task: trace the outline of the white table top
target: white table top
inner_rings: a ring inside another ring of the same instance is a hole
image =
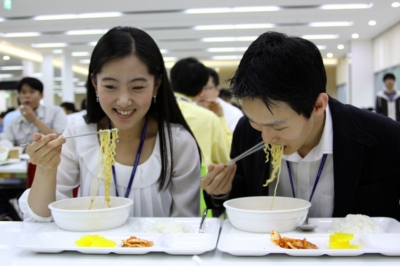
[[[15,163],[6,164],[4,165],[0,165],[0,173],[27,173],[27,161],[23,160],[20,161]]]
[[[192,256],[183,255],[183,256],[170,255],[163,253],[150,253],[142,255],[120,255],[116,254],[98,255],[83,254],[76,252],[65,252],[53,254],[37,253],[31,252],[15,246],[15,244],[35,233],[46,226],[47,224],[30,223],[22,222],[0,222],[0,265],[16,265],[43,266],[47,265],[68,266],[74,265],[95,266],[116,265],[120,266],[127,265],[131,266],[134,265],[187,265],[191,266],[202,265],[216,265],[220,266],[247,265],[317,265],[325,264],[336,265],[350,265],[354,266],[377,265],[382,262],[385,265],[399,265],[400,261],[400,257],[388,257],[376,254],[350,257],[332,257],[328,256],[312,257],[294,257],[286,255],[271,255],[259,257],[236,257],[216,250],[199,255],[203,264],[197,264],[192,260]]]

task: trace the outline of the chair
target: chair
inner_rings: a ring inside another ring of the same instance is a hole
[[[32,185],[34,178],[36,169],[36,165],[30,162],[28,162],[27,173],[27,188],[30,188]],[[79,188],[79,186],[73,189],[73,197],[77,197],[78,192]]]

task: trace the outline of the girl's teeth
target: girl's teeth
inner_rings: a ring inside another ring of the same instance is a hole
[[[133,112],[131,111],[133,110],[127,111],[125,111],[117,110],[118,112],[119,113],[123,115],[128,115]]]

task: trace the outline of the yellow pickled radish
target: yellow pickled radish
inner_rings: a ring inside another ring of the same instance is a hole
[[[354,235],[353,234],[343,233],[335,233],[332,235],[330,235],[329,240],[329,244],[331,249],[357,249],[360,247],[355,245],[350,245],[350,241],[354,238]]]
[[[83,236],[78,240],[75,242],[77,246],[82,247],[114,247],[116,246],[116,242],[107,239],[103,237],[96,234],[92,235],[89,235]]]

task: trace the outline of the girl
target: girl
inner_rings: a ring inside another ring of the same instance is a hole
[[[27,149],[31,162],[37,165],[34,181],[31,188],[24,192],[19,201],[25,221],[52,221],[51,214],[47,204],[57,200],[72,197],[72,190],[79,185],[79,196],[91,196],[98,163],[100,148],[98,136],[94,135],[68,139],[62,137],[93,132],[104,129],[119,128],[116,146],[116,162],[113,172],[113,182],[110,189],[112,196],[124,196],[133,199],[133,216],[141,217],[199,216],[200,150],[192,133],[181,113],[169,84],[162,56],[158,47],[152,38],[146,33],[139,29],[128,27],[117,27],[112,29],[101,38],[94,49],[91,58],[87,83],[87,115],[83,117],[75,117],[69,123],[63,135],[58,137],[54,134],[43,136],[39,134],[34,135],[34,141]],[[104,185],[99,188],[99,195],[104,195]],[[138,164],[133,163],[138,155]]]

